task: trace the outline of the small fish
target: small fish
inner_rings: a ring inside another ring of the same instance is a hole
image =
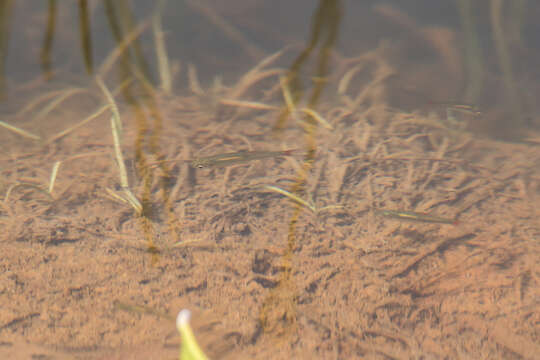
[[[457,225],[458,221],[454,219],[444,218],[439,217],[430,215],[425,213],[421,213],[409,211],[389,210],[382,209],[374,210],[376,214],[389,218],[407,221],[424,222],[431,223],[448,224]]]
[[[147,306],[130,304],[115,300],[112,305],[117,309],[132,313],[147,314],[156,316],[160,318],[164,318],[172,320],[175,320],[175,318],[165,313]]]
[[[482,113],[478,108],[476,105],[472,104],[465,103],[449,102],[430,102],[431,105],[439,106],[443,106],[447,109],[449,109],[453,111],[460,112],[468,114],[475,116],[479,116],[483,114]]]
[[[457,103],[448,102],[446,103],[433,103],[431,105],[444,106],[446,110],[446,119],[443,121],[448,128],[455,130],[465,130],[468,128],[470,121],[478,118],[482,116],[482,112],[473,104]]]
[[[291,155],[297,149],[289,149],[291,150],[277,151],[246,151],[222,154],[199,158],[191,161],[190,165],[194,168],[221,167],[242,163],[260,159],[276,157],[287,156]]]

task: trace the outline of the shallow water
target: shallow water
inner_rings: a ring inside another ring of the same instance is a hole
[[[329,53],[327,74],[316,66],[322,40],[297,73],[304,90],[292,109],[283,103],[288,90],[280,82],[305,47],[319,2],[309,1],[244,2],[170,3],[162,20],[169,60],[173,71],[171,91],[165,89],[159,75],[151,26],[141,33],[139,59],[135,47],[130,47],[129,67],[113,67],[101,77],[112,92],[126,73],[147,63],[153,91],[138,77],[114,95],[122,123],[111,122],[111,109],[87,118],[108,103],[93,75],[86,75],[81,51],[76,4],[59,6],[50,68],[55,76],[44,78],[39,58],[47,16],[46,7],[34,8],[28,0],[14,2],[4,66],[6,82],[1,120],[28,133],[0,127],[0,246],[5,254],[0,260],[0,354],[5,358],[174,358],[180,342],[172,319],[182,307],[193,310],[193,330],[210,358],[534,358],[538,349],[538,287],[540,159],[535,58],[539,48],[532,36],[539,7],[529,1],[522,16],[517,7],[505,8],[504,31],[510,43],[511,78],[504,68],[504,53],[495,42],[495,2],[479,2],[471,9],[481,52],[467,47],[459,8],[426,1],[325,3],[339,6],[341,19],[321,18],[323,40],[337,23],[338,39]],[[116,44],[102,2],[91,2],[92,55],[95,73]],[[256,159],[226,167],[193,169],[191,160],[241,151],[275,151],[299,149],[282,157]],[[409,222],[377,216],[376,209],[410,211],[459,220],[458,225]],[[151,15],[150,3],[134,1],[133,15],[135,27]],[[318,86],[324,91],[317,101],[309,99]],[[275,131],[281,113],[285,115],[281,131]],[[291,81],[291,97],[301,94]],[[471,72],[481,62],[481,75]],[[522,21],[518,39],[514,29]]]

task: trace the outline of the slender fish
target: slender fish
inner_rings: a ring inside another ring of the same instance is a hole
[[[483,114],[475,104],[462,103],[452,102],[430,102],[431,105],[439,106],[443,106],[449,109],[469,114],[476,116],[479,116]]]
[[[382,209],[378,209],[374,211],[378,215],[390,218],[406,221],[422,222],[431,223],[448,224],[457,225],[458,221],[454,219],[446,218],[439,217],[430,215],[425,213],[421,213],[409,211],[389,210]]]
[[[288,156],[292,154],[297,149],[289,149],[291,150],[277,151],[246,151],[222,154],[199,158],[191,161],[191,166],[195,168],[219,167],[223,167],[236,164],[248,162],[254,160],[277,157]]]
[[[473,104],[469,104],[455,103],[447,102],[449,103],[432,103],[433,105],[442,106],[446,107],[446,119],[442,122],[447,124],[446,126],[454,130],[465,130],[469,127],[469,123],[474,120],[482,116],[482,112]]]

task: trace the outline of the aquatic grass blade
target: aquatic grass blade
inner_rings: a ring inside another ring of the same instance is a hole
[[[48,190],[48,193],[51,194],[54,188],[55,183],[58,171],[61,164],[61,161],[56,161],[53,166],[51,173]]]
[[[179,356],[179,360],[208,360],[207,356],[204,353],[198,344],[196,340],[192,330],[189,324],[189,320],[191,316],[191,312],[185,308],[184,310],[180,311],[177,317],[176,322],[177,328],[181,336],[182,340]]]
[[[27,131],[14,126],[0,120],[0,126],[1,126],[24,137],[34,140],[40,140],[42,139],[38,136],[33,134]]]
[[[309,209],[313,212],[315,213],[316,209],[314,205],[303,199],[294,194],[291,193],[278,187],[271,185],[265,185],[264,188],[278,193],[287,197],[291,200]]]

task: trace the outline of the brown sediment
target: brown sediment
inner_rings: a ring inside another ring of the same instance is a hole
[[[193,317],[193,330],[210,358],[411,358],[421,356],[432,358],[532,358],[538,353],[540,292],[539,257],[540,150],[537,146],[499,142],[464,133],[447,134],[443,128],[431,126],[433,118],[386,111],[384,81],[375,76],[366,83],[351,75],[340,95],[355,100],[366,86],[373,91],[352,102],[321,98],[317,110],[333,127],[319,127],[311,171],[299,196],[307,205],[317,204],[317,209],[341,205],[331,211],[297,212],[294,248],[284,250],[293,211],[287,197],[263,188],[268,185],[289,190],[301,165],[295,158],[269,159],[243,166],[192,173],[184,162],[165,169],[155,168],[151,180],[140,179],[132,166],[125,169],[133,196],[147,193],[156,216],[143,225],[128,204],[111,201],[105,189],[118,190],[118,173],[108,115],[92,119],[94,126],[79,126],[45,147],[21,141],[17,134],[2,130],[0,137],[5,152],[0,160],[0,188],[3,196],[12,185],[23,182],[34,184],[43,190],[21,186],[0,201],[0,270],[0,357],[43,355],[59,358],[176,358],[179,344],[174,323],[166,319],[187,306],[201,314]],[[203,95],[162,99],[155,93],[156,106],[162,114],[161,154],[143,147],[148,163],[166,158],[193,158],[193,153],[229,153],[244,148],[267,149],[295,148],[305,129],[290,123],[278,140],[271,136],[276,114],[255,108],[259,115],[235,113],[235,122],[226,117],[218,121],[203,105]],[[459,215],[459,226],[391,222],[372,215],[372,208],[413,209],[450,217]],[[49,139],[74,125],[73,114],[92,114],[97,108],[69,110],[64,103],[51,118],[51,127],[40,129],[38,123],[25,123]],[[138,128],[122,104],[118,107],[123,119],[122,149],[125,164],[133,163]],[[265,300],[270,310],[268,327],[286,334],[278,340],[262,335],[260,309]],[[42,196],[52,178],[51,171],[57,161],[63,162],[56,172],[52,199]],[[151,227],[157,255],[148,254],[144,225]],[[383,58],[374,62],[375,72],[390,74],[393,70]],[[278,93],[274,99],[248,99],[262,103],[279,102]],[[293,271],[284,271],[284,252]],[[119,311],[117,303],[128,304],[129,311]],[[283,324],[294,326],[295,332],[282,331]],[[349,61],[345,74],[360,63]]]

